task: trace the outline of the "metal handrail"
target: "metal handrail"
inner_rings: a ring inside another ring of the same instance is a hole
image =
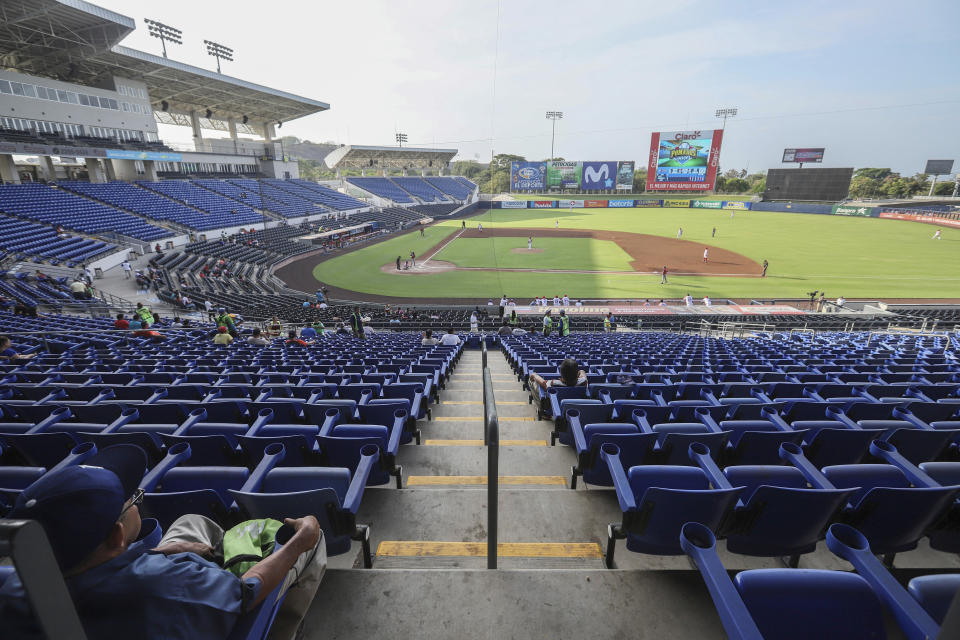
[[[499,463],[499,427],[491,374],[487,364],[487,349],[485,340],[482,347],[484,420],[484,443],[487,449],[487,489],[488,515],[487,532],[488,536],[487,555],[487,569],[497,569],[498,551],[498,495]]]

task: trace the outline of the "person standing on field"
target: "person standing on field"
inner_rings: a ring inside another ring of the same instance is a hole
[[[528,250],[532,250],[532,236],[528,236]]]
[[[766,277],[766,275],[768,268],[768,261],[764,258],[762,265],[762,270],[761,277]]]
[[[708,263],[709,252],[708,248],[705,248],[703,254],[703,261],[704,263]]]
[[[667,284],[667,278],[668,270],[666,265],[665,264],[662,268],[661,273],[661,283],[659,284]]]
[[[937,229],[934,234],[932,238],[933,239],[937,239],[937,240],[941,239],[941,230],[939,229]]]
[[[555,222],[555,228],[558,229],[559,229],[559,219],[556,219]]]
[[[678,230],[677,235],[677,239],[681,239],[683,232],[683,231],[682,227],[679,227]]]

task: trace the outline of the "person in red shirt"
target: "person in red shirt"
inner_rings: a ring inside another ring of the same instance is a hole
[[[664,265],[661,272],[661,284],[666,284],[667,282],[667,278],[668,270],[666,266]]]
[[[115,321],[114,326],[117,329],[129,329],[129,322],[125,318],[123,313],[119,313]]]
[[[151,330],[148,323],[144,322],[142,328],[133,332],[133,337],[138,337],[149,338],[155,341],[164,339],[163,335],[155,330]]]
[[[305,341],[302,339],[297,337],[296,329],[291,329],[288,333],[288,338],[285,342],[285,344],[290,345],[307,346],[314,343],[314,341]]]

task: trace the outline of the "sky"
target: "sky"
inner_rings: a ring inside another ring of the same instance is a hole
[[[907,175],[922,171],[926,158],[960,158],[960,84],[958,80],[960,4],[957,0],[753,2],[612,0],[535,2],[531,0],[367,0],[351,2],[234,1],[230,2],[94,0],[97,4],[137,19],[137,29],[122,44],[159,55],[160,41],[148,37],[144,17],[182,29],[184,45],[168,47],[170,58],[214,70],[217,62],[205,54],[204,38],[233,47],[235,61],[224,63],[224,73],[331,104],[331,110],[286,123],[278,133],[316,141],[366,145],[393,145],[396,131],[408,133],[408,146],[458,149],[457,159],[488,161],[492,153],[513,153],[537,161],[551,156],[551,125],[544,112],[561,110],[565,116],[557,123],[554,155],[573,160],[647,160],[651,132],[720,128],[715,109],[736,106],[739,115],[727,121],[721,167],[759,171],[780,166],[784,147],[826,147],[823,167],[888,167]],[[189,140],[189,128],[163,128],[164,139]]]

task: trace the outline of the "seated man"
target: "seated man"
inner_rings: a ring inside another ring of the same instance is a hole
[[[16,350],[12,348],[10,338],[6,336],[0,336],[0,362],[9,362],[20,361],[32,358],[37,354],[19,354]]]
[[[586,386],[587,382],[586,372],[578,368],[576,360],[572,358],[566,358],[559,366],[560,379],[546,380],[536,373],[531,373],[528,378],[528,386],[534,399],[542,406],[547,397],[547,390],[551,387],[561,387]]]
[[[262,331],[258,328],[254,328],[251,336],[246,340],[249,344],[257,346],[266,346],[270,344],[270,340],[262,335]]]
[[[317,332],[312,326],[307,326],[300,330],[300,335],[302,339],[307,340],[311,340],[317,338]]]
[[[125,315],[123,313],[119,313],[114,323],[114,328],[119,329],[129,329],[130,327],[129,322],[125,319]]]
[[[452,327],[448,329],[446,334],[442,336],[440,340],[440,344],[446,346],[454,346],[459,345],[461,341],[459,336],[455,332]]]
[[[286,345],[307,346],[313,344],[313,341],[306,341],[299,338],[297,336],[296,330],[290,329],[288,332],[288,338],[285,342]]]
[[[497,333],[502,336],[505,335],[512,335],[512,329],[508,323],[508,319],[505,318],[502,323],[501,327],[499,328]]]
[[[35,520],[42,525],[73,598],[87,638],[226,638],[241,615],[254,609],[280,584],[287,594],[272,627],[272,637],[292,638],[316,592],[326,564],[325,544],[317,520],[312,516],[284,521],[295,533],[278,551],[258,562],[239,577],[215,564],[214,550],[223,540],[224,531],[214,522],[200,515],[185,515],[178,519],[163,538],[155,521],[142,522],[138,507],[145,493],[138,487],[147,465],[146,454],[134,445],[118,445],[106,448],[81,464],[46,474],[21,493],[8,517]],[[6,638],[44,638],[36,623],[19,577],[13,573],[0,586],[0,617]]]
[[[233,341],[233,337],[227,332],[227,328],[224,326],[220,326],[217,330],[217,334],[214,336],[213,341],[215,344],[224,345],[229,345]]]

